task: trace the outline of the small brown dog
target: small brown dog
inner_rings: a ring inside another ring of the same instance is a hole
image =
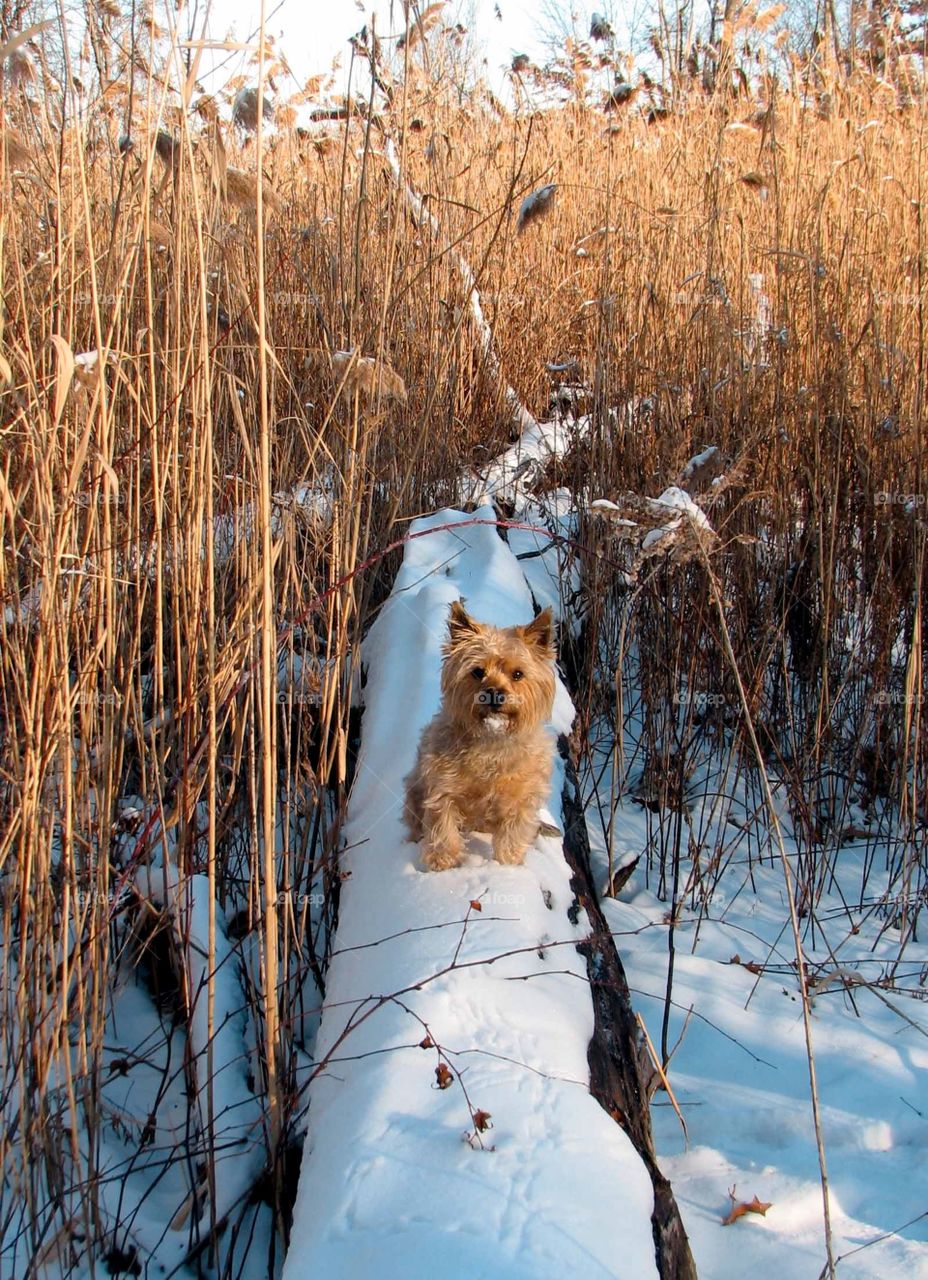
[[[415,767],[406,780],[405,819],[412,841],[424,840],[423,863],[431,871],[459,866],[465,855],[464,833],[477,830],[491,834],[495,858],[501,863],[520,864],[539,829],[538,809],[548,796],[552,763],[552,739],[544,727],[552,712],[555,686],[552,612],[547,608],[530,624],[502,629],[473,620],[459,601],[452,603],[441,677],[442,706],[422,735]]]

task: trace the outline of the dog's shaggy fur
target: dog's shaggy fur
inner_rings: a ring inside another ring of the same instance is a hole
[[[460,865],[465,855],[464,834],[474,830],[491,834],[495,858],[501,863],[520,864],[539,829],[538,809],[549,793],[553,739],[544,726],[551,716],[555,687],[552,612],[547,608],[530,624],[502,629],[473,620],[459,601],[452,605],[441,676],[442,706],[422,735],[415,767],[406,780],[405,818],[412,841],[423,841],[422,861],[428,870],[441,870]]]

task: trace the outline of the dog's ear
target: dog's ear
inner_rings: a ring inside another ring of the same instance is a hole
[[[554,658],[554,628],[552,610],[548,607],[538,614],[531,623],[519,629],[525,643],[531,647],[537,648],[543,656]]]
[[[463,640],[471,638],[479,632],[479,625],[467,613],[461,600],[452,602],[448,621],[449,639],[449,646],[452,647]]]

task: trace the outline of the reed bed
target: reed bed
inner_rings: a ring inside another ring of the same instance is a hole
[[[6,95],[0,171],[0,527],[0,906],[5,953],[0,1021],[0,1232],[13,1274],[138,1269],[159,1255],[223,1275],[281,1261],[304,1111],[305,1082],[339,897],[339,835],[357,742],[358,645],[389,584],[397,553],[382,555],[414,514],[460,499],[462,474],[494,458],[514,437],[503,380],[542,418],[569,364],[592,425],[544,479],[572,491],[582,516],[573,549],[582,571],[580,640],[570,650],[579,702],[578,754],[591,765],[635,723],[637,752],[612,778],[654,812],[654,873],[668,884],[681,855],[679,815],[697,760],[715,754],[725,775],[752,773],[719,624],[720,604],[768,762],[786,784],[804,848],[798,891],[809,911],[855,813],[879,810],[873,836],[894,831],[904,929],[914,931],[925,892],[924,588],[925,584],[925,112],[868,72],[740,96],[681,94],[672,112],[604,111],[574,97],[556,109],[512,112],[407,65],[386,101],[331,125],[244,133],[177,75],[79,95],[40,65]],[[721,479],[697,492],[719,541],[710,562],[656,563],[632,582],[618,540],[590,500],[657,495],[708,445],[718,447]],[[240,1071],[259,1111],[231,1155],[250,1153],[256,1171],[232,1204],[221,1199],[231,1137],[225,1087],[215,1074],[226,1026],[217,1017],[233,967]],[[457,254],[473,268],[505,379],[498,378],[473,322]],[[413,217],[384,156],[388,139],[434,222]],[[548,210],[517,228],[521,200],[548,182],[558,188]],[[113,1052],[137,1003],[148,1033],[131,1058]],[[147,1070],[155,1101],[141,1109],[119,1082]],[[154,1244],[141,1227],[152,1205],[171,1205],[169,1224]]]

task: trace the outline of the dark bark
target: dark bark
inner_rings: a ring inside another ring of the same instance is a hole
[[[627,1133],[650,1175],[654,1192],[652,1227],[658,1273],[662,1280],[698,1280],[695,1265],[672,1189],[656,1163],[650,1119],[648,1085],[653,1072],[636,1020],[623,967],[597,897],[591,874],[589,842],[576,773],[564,749],[566,742],[561,743],[567,766],[567,783],[563,797],[565,855],[572,871],[572,888],[591,925],[590,935],[578,949],[586,960],[594,1011],[594,1032],[588,1048],[591,1094]]]

